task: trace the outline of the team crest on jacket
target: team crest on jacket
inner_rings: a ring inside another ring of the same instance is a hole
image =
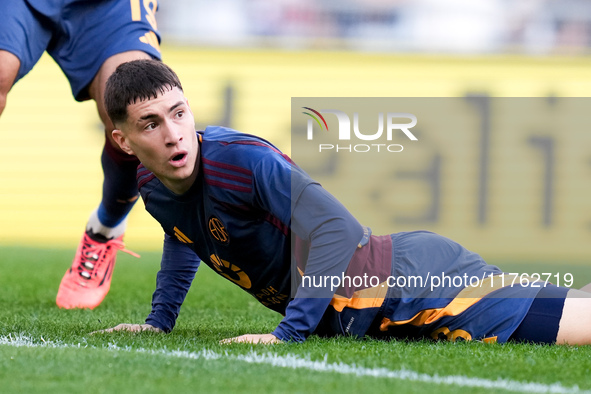
[[[229,236],[225,226],[219,218],[213,216],[209,218],[208,223],[209,232],[216,241],[224,245],[228,245],[230,240],[229,241]]]

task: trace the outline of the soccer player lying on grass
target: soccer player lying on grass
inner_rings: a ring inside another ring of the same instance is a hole
[[[195,132],[193,116],[177,76],[159,61],[141,60],[122,64],[108,80],[105,98],[107,111],[116,127],[113,136],[123,150],[141,161],[137,176],[139,189],[147,210],[163,227],[165,236],[161,265],[152,302],[152,310],[144,324],[122,324],[103,331],[110,332],[119,330],[168,332],[172,330],[184,299],[201,261],[249,293],[265,306],[285,316],[272,333],[244,335],[221,342],[276,343],[282,341],[304,341],[310,334],[418,338],[482,340],[486,342],[527,341],[542,343],[591,344],[591,298],[583,298],[587,293],[529,280],[522,285],[462,246],[437,234],[423,231],[377,236],[361,225],[339,202],[275,147],[263,139],[222,127],[207,127],[205,131]],[[449,283],[439,286],[393,286],[392,278],[426,277],[430,276],[476,278],[476,282],[455,287]],[[332,287],[335,278],[344,278],[340,286]],[[372,278],[371,284],[353,278]]]

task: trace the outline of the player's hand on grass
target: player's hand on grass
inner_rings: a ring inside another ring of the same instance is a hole
[[[281,343],[282,341],[272,334],[246,334],[241,336],[225,339],[220,341],[220,344],[243,343],[260,344],[270,344]]]
[[[142,332],[145,331],[149,331],[161,333],[165,331],[160,329],[149,324],[129,324],[123,323],[111,328],[105,329],[92,332],[89,334],[104,333],[111,333],[117,331]]]

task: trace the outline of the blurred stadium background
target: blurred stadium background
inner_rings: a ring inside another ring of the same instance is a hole
[[[208,124],[221,124],[264,137],[290,153],[291,97],[463,97],[470,95],[501,97],[589,97],[591,90],[591,3],[586,0],[313,0],[161,0],[157,16],[162,38],[163,60],[179,73],[200,129]],[[102,128],[92,102],[75,103],[64,75],[46,54],[32,72],[14,86],[0,122],[0,245],[72,248],[72,255],[90,211],[99,203],[102,178],[99,159],[103,141]],[[591,210],[588,203],[591,179],[591,142],[589,136],[571,136],[556,128],[546,132],[555,141],[558,179],[552,186],[554,219],[550,224],[534,215],[522,215],[523,205],[506,204],[510,197],[493,199],[495,206],[486,224],[466,215],[466,205],[461,203],[442,205],[446,213],[435,220],[411,223],[376,215],[368,224],[381,232],[425,228],[447,235],[490,259],[539,260],[585,262],[591,257]],[[518,194],[522,201],[539,207],[542,180],[525,189],[511,189],[522,182],[523,171],[540,159],[530,147],[512,171],[502,167],[502,159],[490,161],[491,171],[503,171],[504,177],[493,190],[503,190],[504,195]],[[141,201],[131,214],[126,240],[129,248],[139,250],[160,250],[162,233],[155,221],[144,211]],[[446,201],[469,201],[464,192],[477,188],[478,177],[471,177],[464,188],[453,188],[454,167],[440,173]],[[393,191],[404,196],[410,210],[420,211],[428,201],[425,188],[411,186]],[[426,170],[431,158],[417,154],[415,168]],[[491,146],[491,157],[502,158],[502,141]],[[474,147],[471,159],[462,166],[473,166],[481,152]],[[443,155],[454,156],[453,146],[441,145]],[[473,138],[478,138],[478,130],[462,130]],[[354,187],[355,193],[367,194],[372,191]],[[348,192],[331,190],[337,195]],[[537,172],[530,176],[541,179]]]

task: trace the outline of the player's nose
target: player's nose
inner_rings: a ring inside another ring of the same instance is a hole
[[[181,141],[183,137],[182,136],[181,128],[176,125],[168,123],[166,124],[165,124],[163,128],[164,138],[164,142],[168,145],[174,145]]]

